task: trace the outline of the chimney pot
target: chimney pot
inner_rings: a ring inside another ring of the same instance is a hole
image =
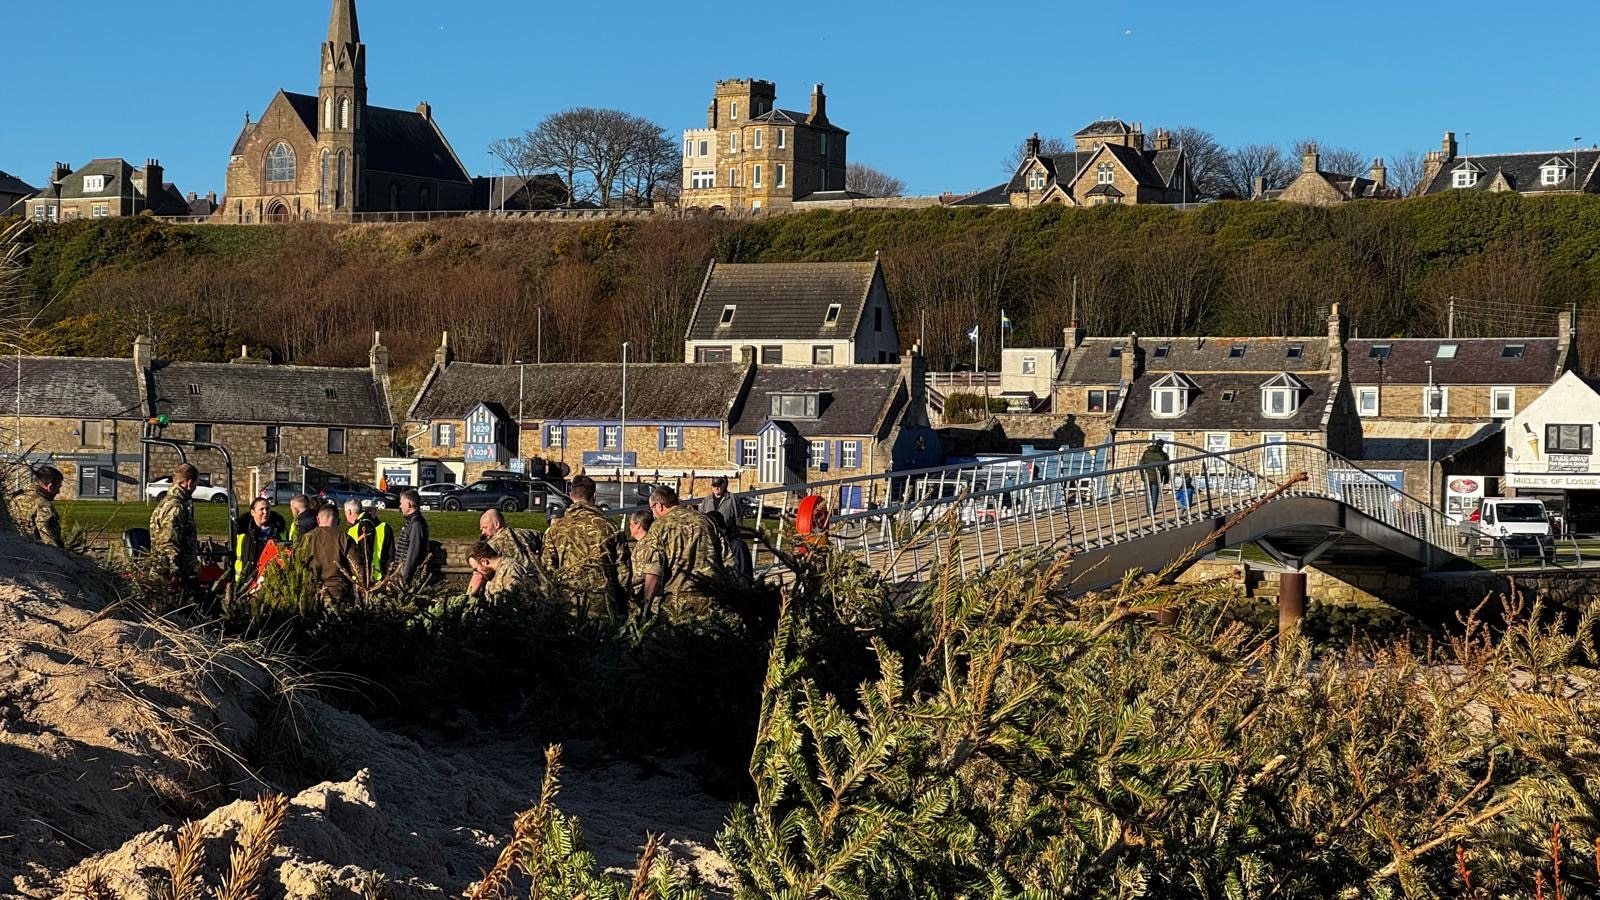
[[[431,104],[424,100],[417,107],[416,112],[426,121],[431,121]]]

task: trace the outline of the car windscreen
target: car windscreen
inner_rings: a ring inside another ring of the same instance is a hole
[[[1542,522],[1546,521],[1545,510],[1541,504],[1529,502],[1523,503],[1495,504],[1495,512],[1497,521],[1505,523],[1529,523]]]

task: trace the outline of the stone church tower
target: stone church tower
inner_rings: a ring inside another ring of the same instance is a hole
[[[363,208],[365,198],[361,196],[367,112],[366,49],[360,39],[355,0],[334,0],[327,39],[322,47],[319,98],[322,120],[318,143],[323,189],[321,208],[334,213]]]

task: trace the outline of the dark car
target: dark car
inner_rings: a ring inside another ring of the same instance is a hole
[[[565,508],[565,497],[548,484],[528,479],[505,477],[492,477],[478,480],[465,487],[444,493],[437,501],[437,506],[447,511],[499,509],[503,512],[547,511],[555,507]]]
[[[337,506],[342,506],[347,500],[355,499],[365,508],[386,509],[398,508],[398,499],[395,494],[382,491],[372,485],[356,482],[338,482],[329,484],[317,493],[318,497]]]

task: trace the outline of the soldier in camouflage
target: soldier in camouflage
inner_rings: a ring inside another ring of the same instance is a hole
[[[474,579],[482,578],[484,600],[490,603],[499,603],[515,599],[522,594],[533,579],[531,572],[523,563],[514,558],[502,555],[486,541],[480,541],[468,552],[468,561],[474,573]]]
[[[665,609],[680,608],[696,612],[709,611],[712,601],[709,586],[722,578],[721,560],[723,553],[718,535],[707,517],[694,509],[679,505],[677,492],[668,486],[655,488],[650,497],[650,507],[655,519],[646,537],[645,564],[642,568],[644,601],[649,604],[660,598]]]
[[[529,529],[514,528],[507,526],[500,511],[492,509],[484,512],[480,518],[480,534],[501,557],[514,560],[525,569],[531,572],[535,569],[542,546],[543,537],[539,532]],[[483,592],[485,580],[475,573],[469,585],[469,593],[479,595]]]
[[[184,589],[192,592],[198,589],[199,577],[198,542],[192,507],[192,494],[198,478],[198,471],[191,465],[183,462],[173,470],[170,489],[159,501],[150,518],[151,555],[168,575],[179,580]]]
[[[53,503],[61,488],[64,478],[62,471],[46,464],[33,471],[33,485],[11,497],[9,507],[10,517],[16,530],[25,537],[46,545],[59,548],[64,547],[58,515]]]
[[[618,530],[595,504],[595,482],[587,476],[581,475],[573,479],[569,487],[569,495],[573,501],[563,516],[550,525],[545,536],[544,561],[551,573],[571,595],[575,605],[582,605],[593,615],[610,615],[619,608],[624,583],[618,573]]]
[[[625,589],[630,601],[643,606],[644,574],[649,571],[661,576],[665,571],[665,564],[661,558],[659,549],[645,541],[654,522],[653,514],[647,509],[635,511],[629,518],[629,534],[632,539],[625,554],[619,552],[619,580]]]

